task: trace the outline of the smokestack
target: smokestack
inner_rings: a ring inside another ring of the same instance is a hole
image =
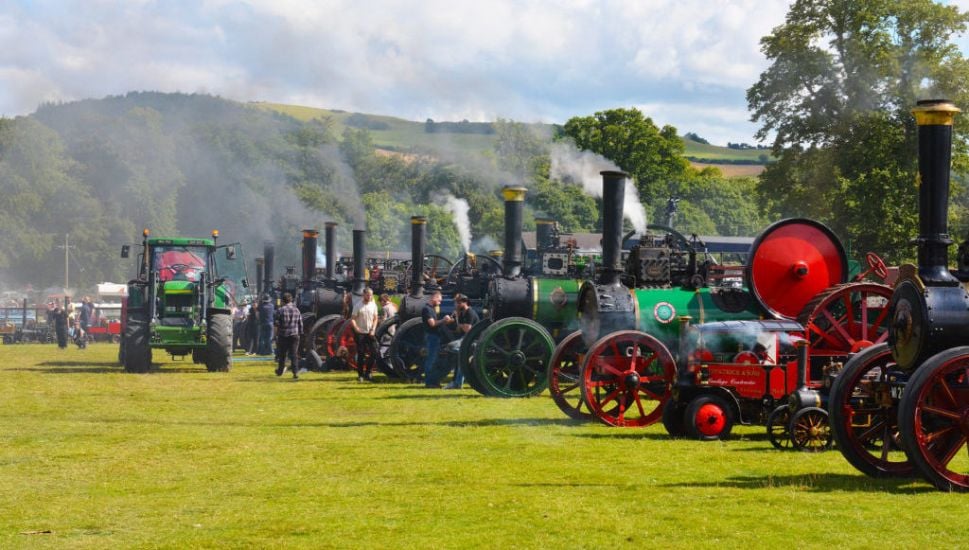
[[[304,288],[310,289],[310,282],[313,278],[315,274],[316,264],[316,256],[319,232],[314,229],[303,229],[302,260],[302,279]]]
[[[600,273],[599,282],[603,285],[617,285],[620,281],[621,268],[620,264],[621,254],[624,199],[625,181],[630,177],[627,173],[619,171],[600,171],[603,181],[602,218],[602,257],[603,265]]]
[[[411,216],[412,235],[411,282],[411,295],[415,297],[420,297],[423,293],[423,283],[422,278],[426,245],[426,230],[427,218],[422,216]]]
[[[505,202],[505,237],[503,261],[503,270],[505,278],[515,278],[520,275],[523,258],[522,237],[523,211],[525,196],[528,189],[521,187],[504,187],[502,192]]]
[[[264,241],[264,275],[263,279],[264,283],[264,292],[273,293],[274,269],[274,244],[270,241]]]
[[[361,295],[368,282],[365,273],[365,244],[366,230],[354,229],[352,233],[353,257],[353,271],[352,294]]]
[[[264,287],[264,258],[259,257],[255,259],[256,267],[256,293],[260,295],[265,292]]]
[[[536,248],[540,251],[552,248],[558,244],[553,241],[553,236],[555,225],[555,221],[548,218],[536,218]]]
[[[325,257],[326,261],[325,272],[326,279],[332,281],[335,276],[335,269],[337,261],[336,251],[335,230],[338,224],[334,222],[325,222]]]
[[[913,111],[918,127],[919,181],[919,236],[916,241],[918,254],[918,275],[924,282],[952,286],[960,284],[949,271],[947,249],[952,242],[947,232],[947,218],[950,180],[952,129],[954,115],[960,111],[950,100],[924,100],[918,102]]]

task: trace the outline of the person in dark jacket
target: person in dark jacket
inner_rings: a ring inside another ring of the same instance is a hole
[[[434,291],[422,309],[422,320],[425,333],[427,354],[423,365],[425,388],[440,388],[439,375],[436,371],[436,362],[440,351],[443,326],[451,322],[451,317],[447,315],[439,320],[437,314],[442,298],[441,291]]]
[[[258,304],[253,303],[249,309],[248,315],[245,322],[245,331],[247,344],[246,351],[246,355],[255,355],[258,350]]]
[[[269,294],[263,294],[261,301],[258,307],[258,338],[257,355],[273,355],[272,345],[275,308],[270,298]]]
[[[66,309],[62,308],[59,303],[55,307],[52,315],[53,315],[55,331],[59,348],[64,349],[68,346],[68,317]]]
[[[278,352],[277,356],[278,364],[275,374],[280,377],[285,370],[286,356],[290,357],[293,380],[298,379],[299,359],[299,344],[300,338],[303,333],[302,316],[299,310],[292,302],[292,295],[287,292],[282,295],[283,306],[276,313],[276,332]]]

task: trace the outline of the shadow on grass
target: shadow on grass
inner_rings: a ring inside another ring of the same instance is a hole
[[[570,434],[569,437],[585,438],[589,439],[616,440],[624,439],[629,440],[653,440],[672,441],[669,435],[661,433],[646,432],[636,429],[630,429],[616,428],[610,430],[610,433],[600,433]],[[573,420],[570,421],[576,425],[586,425],[590,422]]]
[[[715,482],[690,482],[661,484],[660,487],[681,488],[732,488],[761,490],[767,488],[775,488],[792,487],[813,492],[840,492],[844,491],[906,494],[935,492],[935,489],[927,485],[912,485],[921,482],[915,479],[877,479],[858,474],[844,474],[821,473],[817,474],[754,476],[734,476]]]
[[[233,420],[223,421],[197,420],[188,421],[176,420],[128,418],[87,418],[78,420],[95,423],[174,426],[208,426],[254,428],[350,428],[373,427],[427,427],[431,426],[464,428],[470,427],[567,425],[576,422],[570,419],[524,418],[510,418],[482,419],[462,421],[425,422],[365,421],[320,422],[316,421],[282,422],[266,422]]]
[[[99,362],[91,361],[46,361],[40,363],[35,367],[17,367],[5,369],[11,371],[36,372],[55,374],[74,374],[83,373],[95,374],[124,372],[123,368],[114,361]],[[203,365],[198,367],[166,367],[162,368],[154,367],[147,374],[195,373],[207,372]]]

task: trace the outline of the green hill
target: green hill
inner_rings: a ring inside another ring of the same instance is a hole
[[[461,152],[481,152],[493,150],[494,134],[445,132],[439,133],[427,133],[426,122],[410,121],[391,116],[375,115],[300,106],[261,102],[250,103],[257,108],[283,113],[302,121],[328,118],[335,134],[339,136],[347,126],[365,128],[369,131],[376,146],[386,149],[403,152],[438,151],[446,148]],[[684,140],[686,157],[693,161],[709,164],[764,164],[762,156],[770,152],[761,150],[739,150],[699,143],[691,140]],[[550,132],[553,125],[535,124]],[[482,127],[488,123],[465,123],[470,126]],[[437,123],[459,126],[463,123],[441,123]]]

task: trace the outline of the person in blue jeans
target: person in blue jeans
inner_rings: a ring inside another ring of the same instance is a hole
[[[440,349],[443,326],[451,322],[451,318],[449,314],[440,319],[437,318],[439,306],[442,300],[441,291],[433,291],[422,310],[422,320],[425,333],[427,354],[423,365],[424,369],[425,387],[432,388],[441,388],[435,366]]]
[[[260,303],[258,307],[258,338],[257,355],[273,355],[272,345],[275,308],[268,293],[263,295]]]
[[[447,344],[448,355],[453,364],[454,374],[453,381],[443,389],[461,389],[464,379],[463,370],[464,366],[458,363],[459,351],[464,337],[480,319],[476,312],[470,306],[469,298],[459,293],[454,296],[455,305],[454,316],[454,321],[456,325],[458,337]]]

